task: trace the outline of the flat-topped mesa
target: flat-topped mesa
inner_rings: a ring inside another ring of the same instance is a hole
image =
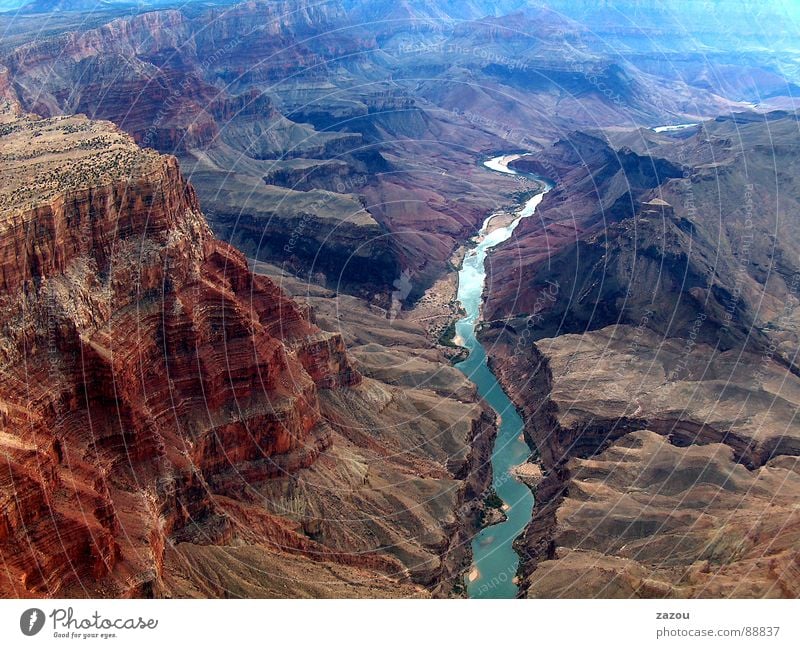
[[[114,247],[130,240],[153,237],[163,244],[188,216],[202,222],[194,192],[181,178],[176,159],[134,146],[129,137],[108,123],[91,121],[77,116],[35,119],[23,116],[3,124],[1,131],[3,149],[0,160],[0,286],[10,293],[32,278],[40,279],[63,272],[76,259],[89,256],[97,263],[99,272],[108,273]]]
[[[7,570],[0,580],[0,595],[68,594],[72,583],[80,583],[82,594],[100,592],[133,593],[158,590],[168,540],[189,526],[211,544],[233,523],[215,514],[217,497],[240,498],[248,485],[310,465],[330,442],[330,430],[319,411],[317,390],[358,384],[362,377],[349,365],[341,337],[319,331],[299,307],[268,279],[251,273],[242,254],[214,238],[174,158],[139,148],[115,126],[78,116],[41,119],[17,115],[6,103],[0,131],[0,449],[6,460],[0,470],[0,549]]]

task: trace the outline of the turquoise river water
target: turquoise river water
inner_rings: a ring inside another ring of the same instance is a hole
[[[456,340],[470,351],[468,358],[455,366],[475,383],[482,398],[493,408],[501,419],[492,455],[493,487],[503,502],[507,520],[481,530],[472,541],[473,564],[467,580],[467,591],[470,598],[513,598],[517,595],[516,575],[519,558],[512,545],[515,538],[520,535],[530,520],[534,501],[531,490],[510,474],[511,469],[526,460],[531,452],[522,438],[523,420],[487,365],[486,352],[476,338],[475,329],[480,318],[482,296],[486,275],[484,264],[490,250],[510,237],[520,221],[534,213],[546,190],[526,201],[510,224],[490,231],[491,216],[484,223],[479,235],[479,244],[467,253],[459,273],[458,298],[467,315],[456,322]],[[517,155],[504,155],[484,162],[485,166],[497,172],[518,175],[508,165]]]

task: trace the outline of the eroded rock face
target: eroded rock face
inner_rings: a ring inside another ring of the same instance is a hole
[[[111,124],[78,117],[31,118],[6,101],[0,118],[2,209],[0,216],[0,280],[3,289],[0,322],[0,444],[5,460],[0,475],[0,537],[5,565],[0,591],[5,596],[423,596],[457,594],[459,573],[470,564],[469,542],[490,477],[489,457],[495,430],[493,418],[459,371],[442,372],[443,357],[428,346],[423,327],[391,322],[359,300],[315,288],[325,296],[300,306],[269,278],[251,273],[242,254],[213,237],[174,158],[139,148]],[[345,336],[364,359],[365,378],[347,356]],[[292,278],[291,291],[306,298],[312,286]],[[314,324],[314,308],[320,319],[329,333]],[[375,354],[382,355],[379,370],[371,365]]]
[[[348,362],[340,336],[321,332],[270,280],[250,274],[243,255],[211,236],[191,187],[183,181],[175,159],[140,149],[112,125],[74,117],[39,120],[7,114],[3,126],[2,188],[3,200],[0,269],[2,280],[2,443],[5,456],[0,515],[6,573],[1,590],[8,595],[56,594],[77,583],[92,593],[105,576],[123,570],[115,585],[132,593],[157,586],[168,540],[212,515],[220,520],[205,530],[211,542],[230,532],[231,520],[215,512],[214,497],[235,495],[243,480],[252,484],[310,466],[330,442],[330,430],[319,410],[318,390],[352,387],[362,380]],[[140,516],[133,531],[125,517]]]
[[[511,240],[500,246],[493,256],[487,280],[486,319],[495,320],[536,312],[540,317],[540,336],[583,330],[590,319],[595,327],[613,323],[619,308],[616,303],[624,300],[629,267],[621,268],[618,282],[592,282],[599,269],[603,272],[607,239],[616,240],[616,225],[639,214],[642,204],[654,189],[671,179],[683,176],[680,164],[625,148],[615,149],[602,138],[576,131],[538,154],[515,160],[511,165],[518,171],[538,174],[554,183],[554,188],[546,194],[537,210],[538,218],[523,219]],[[560,285],[555,303],[541,298],[549,286],[548,282]],[[645,271],[641,271],[643,284],[651,280]],[[651,255],[641,254],[644,263]],[[594,256],[587,258],[588,247]],[[594,296],[603,290],[601,299]]]
[[[545,196],[534,219],[526,219],[492,259],[486,318],[505,319],[518,332],[526,326],[532,339],[597,329],[615,324],[642,325],[669,338],[690,338],[725,349],[742,348],[775,356],[796,372],[795,359],[800,250],[798,246],[798,220],[793,216],[800,194],[797,182],[797,116],[778,111],[763,115],[752,113],[717,118],[674,138],[645,129],[608,135],[608,139],[578,133],[541,154],[516,161],[517,168],[557,177],[559,185]]]
[[[539,451],[543,475],[536,480],[534,518],[516,545],[523,557],[524,593],[536,597],[796,596],[798,518],[794,503],[797,495],[800,434],[794,420],[800,389],[798,379],[772,358],[740,351],[722,352],[704,344],[660,337],[644,327],[614,326],[578,335],[565,335],[518,347],[508,330],[488,332],[486,339],[496,346],[495,370],[526,414],[526,436]]]
[[[311,126],[286,119],[266,91],[275,82],[313,69],[321,56],[342,56],[370,44],[357,38],[325,36],[324,31],[345,15],[339,3],[331,2],[322,7],[300,0],[281,2],[256,2],[200,12],[169,10],[109,18],[106,23],[43,38],[32,35],[19,47],[2,54],[1,97],[6,79],[13,79],[13,94],[27,111],[46,117],[76,113],[109,120],[132,135],[137,144],[181,157],[183,169],[198,191],[216,234],[252,256],[272,260],[289,258],[289,267],[313,276],[326,275],[330,283],[364,295],[384,291],[400,273],[398,258],[381,226],[365,211],[354,195],[355,211],[335,194],[357,192],[381,165],[365,166],[364,157],[380,158],[378,151],[364,151],[363,137],[358,133],[318,132]],[[316,52],[303,44],[313,32]],[[306,171],[292,173],[295,159]],[[307,199],[305,190],[320,189]]]
[[[794,507],[800,487],[800,465],[795,457],[780,456],[751,471],[737,461],[731,447],[717,443],[679,447],[657,432],[642,430],[625,436],[594,457],[569,461],[569,492],[558,509],[554,559],[541,561],[528,580],[527,595],[533,597],[786,597],[797,598],[797,543],[800,536],[800,521]]]

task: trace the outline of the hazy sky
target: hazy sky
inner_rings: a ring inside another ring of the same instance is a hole
[[[492,9],[500,13],[509,12],[522,5],[549,5],[572,17],[598,17],[606,21],[619,19],[626,23],[625,18],[651,18],[655,15],[685,16],[687,30],[702,29],[704,22],[713,23],[728,20],[733,21],[732,28],[743,26],[749,17],[757,24],[763,21],[767,23],[776,18],[784,20],[789,19],[800,27],[800,0],[495,0],[473,0],[473,6],[486,7],[489,13],[493,13]],[[31,2],[31,0],[0,0],[0,11],[15,10]],[[161,4],[177,4],[193,0],[144,0],[141,4],[146,7]],[[116,3],[135,4],[136,0],[96,0],[97,7]],[[67,6],[73,3],[85,7],[92,7],[95,3],[91,0],[64,0]],[[427,0],[432,3],[452,4],[453,0]],[[412,0],[413,3],[423,4],[426,0]],[[49,0],[38,0],[41,5]],[[57,7],[58,0],[51,0]]]

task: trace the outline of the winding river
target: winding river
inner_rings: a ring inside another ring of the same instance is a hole
[[[472,541],[473,563],[467,584],[469,598],[514,598],[517,593],[516,575],[519,558],[512,545],[515,538],[520,535],[530,520],[534,501],[531,490],[511,474],[511,469],[528,459],[530,451],[522,437],[523,420],[487,365],[486,352],[475,336],[475,329],[480,317],[482,294],[486,277],[484,263],[491,248],[507,240],[521,220],[533,214],[547,189],[526,201],[515,214],[515,219],[504,227],[490,228],[492,216],[486,219],[478,236],[479,244],[467,253],[460,271],[457,297],[467,314],[456,323],[456,340],[470,351],[468,358],[455,366],[474,382],[482,398],[493,408],[501,419],[492,455],[493,487],[503,502],[503,508],[507,518],[504,522],[484,528]],[[507,165],[520,155],[503,155],[484,162],[486,167],[497,172],[520,175]]]

